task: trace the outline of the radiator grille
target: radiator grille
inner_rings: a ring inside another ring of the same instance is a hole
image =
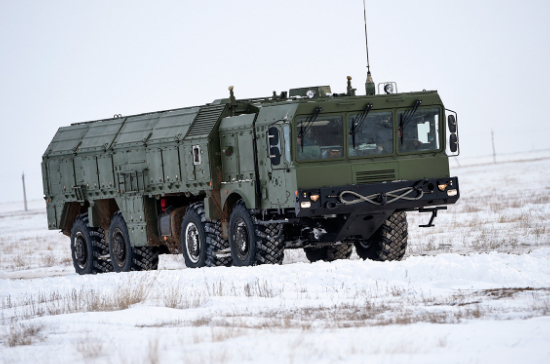
[[[201,108],[198,114],[190,128],[188,134],[187,132],[187,137],[198,136],[204,136],[209,135],[212,129],[224,110],[225,104],[223,105],[205,106]]]
[[[355,176],[357,184],[362,184],[382,182],[395,180],[395,169],[386,169],[385,170],[365,171],[360,171],[356,172]]]

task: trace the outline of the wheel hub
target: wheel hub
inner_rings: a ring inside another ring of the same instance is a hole
[[[78,232],[75,237],[75,243],[74,241],[75,249],[75,258],[80,268],[84,268],[86,266],[87,260],[87,245],[83,235],[81,232]]]
[[[249,236],[248,230],[245,222],[240,217],[236,222],[236,228],[233,237],[235,243],[237,255],[241,260],[245,260],[248,256],[250,247]]]
[[[200,238],[198,229],[196,225],[191,221],[186,227],[185,238],[185,244],[188,256],[193,263],[197,263],[200,258]]]
[[[114,234],[113,247],[113,251],[115,260],[117,264],[117,265],[122,266],[125,264],[126,252],[126,246],[124,238],[121,231],[117,229]]]

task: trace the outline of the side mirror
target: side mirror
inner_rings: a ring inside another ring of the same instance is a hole
[[[281,160],[281,154],[278,146],[274,146],[270,147],[270,153],[269,158],[270,158],[273,165],[279,165]]]
[[[454,133],[452,133],[449,138],[449,147],[451,152],[454,153],[458,150],[458,138],[456,134]]]
[[[456,133],[457,129],[457,124],[455,116],[451,114],[452,115],[448,115],[448,126],[450,133]]]
[[[275,127],[270,127],[268,133],[269,144],[272,146],[278,145],[279,143],[279,132],[277,128]]]

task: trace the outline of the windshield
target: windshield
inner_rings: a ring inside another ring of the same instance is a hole
[[[361,114],[353,114],[349,115],[348,120],[349,133],[348,142],[349,157],[360,156],[389,154],[393,153],[393,127],[392,112],[380,112],[378,113],[369,113],[365,119],[361,122]]]
[[[343,123],[343,115],[320,115],[312,122],[307,122],[311,119],[308,117],[303,117],[297,118],[296,128],[297,126],[297,154],[298,160],[305,160],[322,159],[339,158],[343,157],[344,152]]]
[[[420,151],[437,150],[440,148],[439,135],[439,108],[427,108],[425,109],[418,109],[410,119],[406,121],[399,131],[399,152],[409,152]],[[400,111],[397,119],[401,121],[407,111]]]

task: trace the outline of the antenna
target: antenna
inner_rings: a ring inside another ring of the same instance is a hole
[[[370,74],[370,68],[369,59],[368,46],[367,27],[366,15],[366,11],[365,0],[363,0],[364,10],[364,20],[365,34],[366,48],[367,66],[368,73]]]
[[[364,15],[365,37],[366,46],[367,64],[367,78],[365,86],[367,95],[375,95],[375,85],[370,72],[370,67],[368,49],[367,25],[366,18],[366,9],[365,0],[363,0],[364,10]]]

